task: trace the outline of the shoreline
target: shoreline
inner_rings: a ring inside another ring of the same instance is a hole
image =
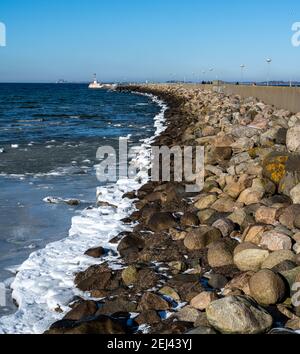
[[[130,226],[124,224],[119,220],[128,216],[133,211],[131,201],[122,198],[123,194],[140,187],[140,180],[145,179],[145,173],[141,172],[136,181],[119,181],[115,184],[108,184],[97,188],[97,198],[96,203],[100,206],[82,211],[79,216],[72,217],[72,225],[68,236],[64,239],[48,244],[45,248],[31,254],[29,258],[18,268],[18,273],[14,280],[12,285],[14,301],[20,305],[13,315],[3,316],[0,320],[0,332],[7,333],[32,333],[41,334],[48,328],[53,321],[60,320],[69,309],[68,305],[76,297],[90,298],[74,287],[74,274],[85,269],[97,261],[84,255],[86,248],[101,244],[105,252],[105,259],[118,269],[122,267],[116,256],[116,247],[108,244],[109,239],[121,232],[130,231]],[[158,134],[164,119],[162,114],[166,108],[162,102],[151,96],[151,100],[161,108],[160,113],[153,118]],[[132,162],[138,165],[147,164],[145,152],[154,136],[141,141],[141,150],[145,150],[138,160]],[[31,310],[31,302],[35,304]],[[115,209],[113,205],[119,205]],[[49,282],[50,286],[45,283]]]
[[[300,309],[292,304],[293,284],[300,280],[299,231],[296,220],[298,204],[293,203],[294,194],[281,185],[283,180],[290,177],[289,172],[298,168],[293,162],[294,154],[285,151],[289,132],[288,119],[296,121],[297,116],[282,110],[277,110],[254,99],[244,99],[181,86],[150,85],[122,88],[126,90],[150,93],[162,99],[169,107],[165,115],[167,129],[152,142],[157,146],[205,146],[205,182],[203,191],[194,195],[186,194],[182,183],[148,182],[133,194],[127,196],[135,199],[136,211],[123,222],[136,225],[132,231],[120,234],[110,242],[118,244],[117,249],[126,267],[119,270],[111,270],[108,264],[95,265],[76,275],[75,283],[78,288],[102,300],[92,301],[78,300],[63,320],[53,324],[47,334],[118,334],[122,333],[181,334],[208,334],[225,333],[240,334],[291,333],[300,329]],[[87,251],[95,256],[96,249]],[[274,128],[274,120],[279,125]]]
[[[293,303],[294,283],[300,282],[300,222],[297,218],[300,202],[297,142],[297,121],[300,125],[300,115],[277,109],[252,98],[241,99],[237,96],[229,96],[182,85],[141,85],[120,88],[133,92],[150,94],[165,102],[168,107],[165,113],[166,129],[158,136],[146,140],[153,146],[205,146],[205,182],[203,191],[192,195],[185,192],[183,182],[146,182],[119,196],[122,201],[130,199],[135,211],[130,215],[129,211],[120,221],[124,228],[117,234],[107,238],[107,248],[115,250],[120,256],[120,267],[111,267],[105,256],[106,249],[95,240],[95,248],[83,251],[90,256],[89,267],[76,274],[75,281],[78,297],[69,303],[64,312],[72,308],[62,319],[52,325],[46,333],[51,334],[185,334],[215,334],[219,333],[242,334],[287,333],[300,331],[300,305]]]

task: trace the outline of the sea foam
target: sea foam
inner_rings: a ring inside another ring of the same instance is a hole
[[[108,261],[113,269],[119,269],[123,267],[122,263],[117,254],[117,246],[109,243],[112,238],[123,231],[130,231],[132,226],[123,224],[121,220],[129,216],[134,210],[133,201],[122,197],[125,193],[138,189],[149,180],[148,170],[151,166],[150,149],[155,137],[166,129],[164,116],[167,106],[152,95],[147,95],[161,107],[161,111],[154,119],[154,125],[156,129],[154,137],[143,140],[138,156],[130,162],[141,171],[135,179],[119,180],[116,184],[100,187],[97,191],[98,201],[105,202],[107,206],[98,208],[84,210],[80,215],[73,217],[71,229],[67,238],[47,245],[44,249],[34,252],[17,270],[17,274],[11,285],[13,297],[19,305],[17,312],[12,315],[0,318],[0,333],[19,334],[40,334],[47,330],[52,323],[63,318],[70,309],[68,305],[77,295],[87,299],[91,298],[88,293],[83,293],[73,286],[75,274],[86,269],[93,264]],[[87,248],[101,246],[111,250],[105,258],[98,261],[84,255]]]

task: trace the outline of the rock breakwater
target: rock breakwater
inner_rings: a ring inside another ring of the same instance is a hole
[[[300,280],[300,147],[300,115],[277,109],[252,98],[243,99],[237,96],[228,96],[199,88],[181,85],[144,85],[121,88],[133,91],[154,94],[167,103],[169,108],[166,113],[167,129],[153,142],[154,146],[203,146],[205,150],[205,180],[203,190],[196,194],[187,193],[184,187],[187,181],[179,182],[149,182],[136,192],[125,196],[135,200],[136,211],[124,223],[135,225],[132,232],[122,233],[110,242],[118,244],[118,250],[123,269],[113,270],[105,263],[93,266],[85,271],[75,275],[75,283],[78,288],[91,294],[92,300],[76,299],[70,306],[71,311],[63,319],[52,326],[47,333],[135,333],[148,332],[157,334],[208,333],[233,333],[250,334],[274,332],[274,328],[279,327],[291,330],[300,330],[300,304],[297,298],[297,284]],[[88,250],[92,257],[101,257],[103,252]]]

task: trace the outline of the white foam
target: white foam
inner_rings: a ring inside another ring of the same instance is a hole
[[[116,184],[98,188],[97,192],[99,200],[106,202],[110,206],[86,210],[72,219],[72,226],[69,232],[69,237],[57,242],[49,244],[46,248],[35,252],[18,268],[18,272],[14,281],[11,286],[13,290],[13,297],[20,306],[15,314],[0,318],[0,333],[21,334],[39,334],[47,330],[52,323],[63,318],[66,312],[70,310],[68,306],[76,294],[89,299],[89,294],[80,292],[74,285],[74,275],[98,262],[94,259],[83,255],[89,247],[101,246],[116,251],[117,245],[111,245],[108,241],[121,232],[131,230],[132,227],[121,223],[122,219],[129,216],[134,210],[133,201],[122,197],[124,193],[138,189],[149,180],[147,170],[151,167],[150,154],[150,148],[154,138],[164,130],[164,116],[167,106],[153,96],[148,95],[161,106],[161,112],[155,118],[156,133],[154,137],[144,140],[138,156],[132,163],[141,170],[138,176],[134,180],[130,179],[120,180]],[[113,269],[119,269],[123,267],[117,256],[109,255],[102,261],[109,261]]]

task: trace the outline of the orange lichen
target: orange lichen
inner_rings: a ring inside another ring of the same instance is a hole
[[[286,164],[288,160],[288,156],[283,156],[278,155],[280,156],[275,156],[270,159],[268,159],[264,162],[265,167],[264,171],[266,176],[272,181],[278,185],[286,173]]]

